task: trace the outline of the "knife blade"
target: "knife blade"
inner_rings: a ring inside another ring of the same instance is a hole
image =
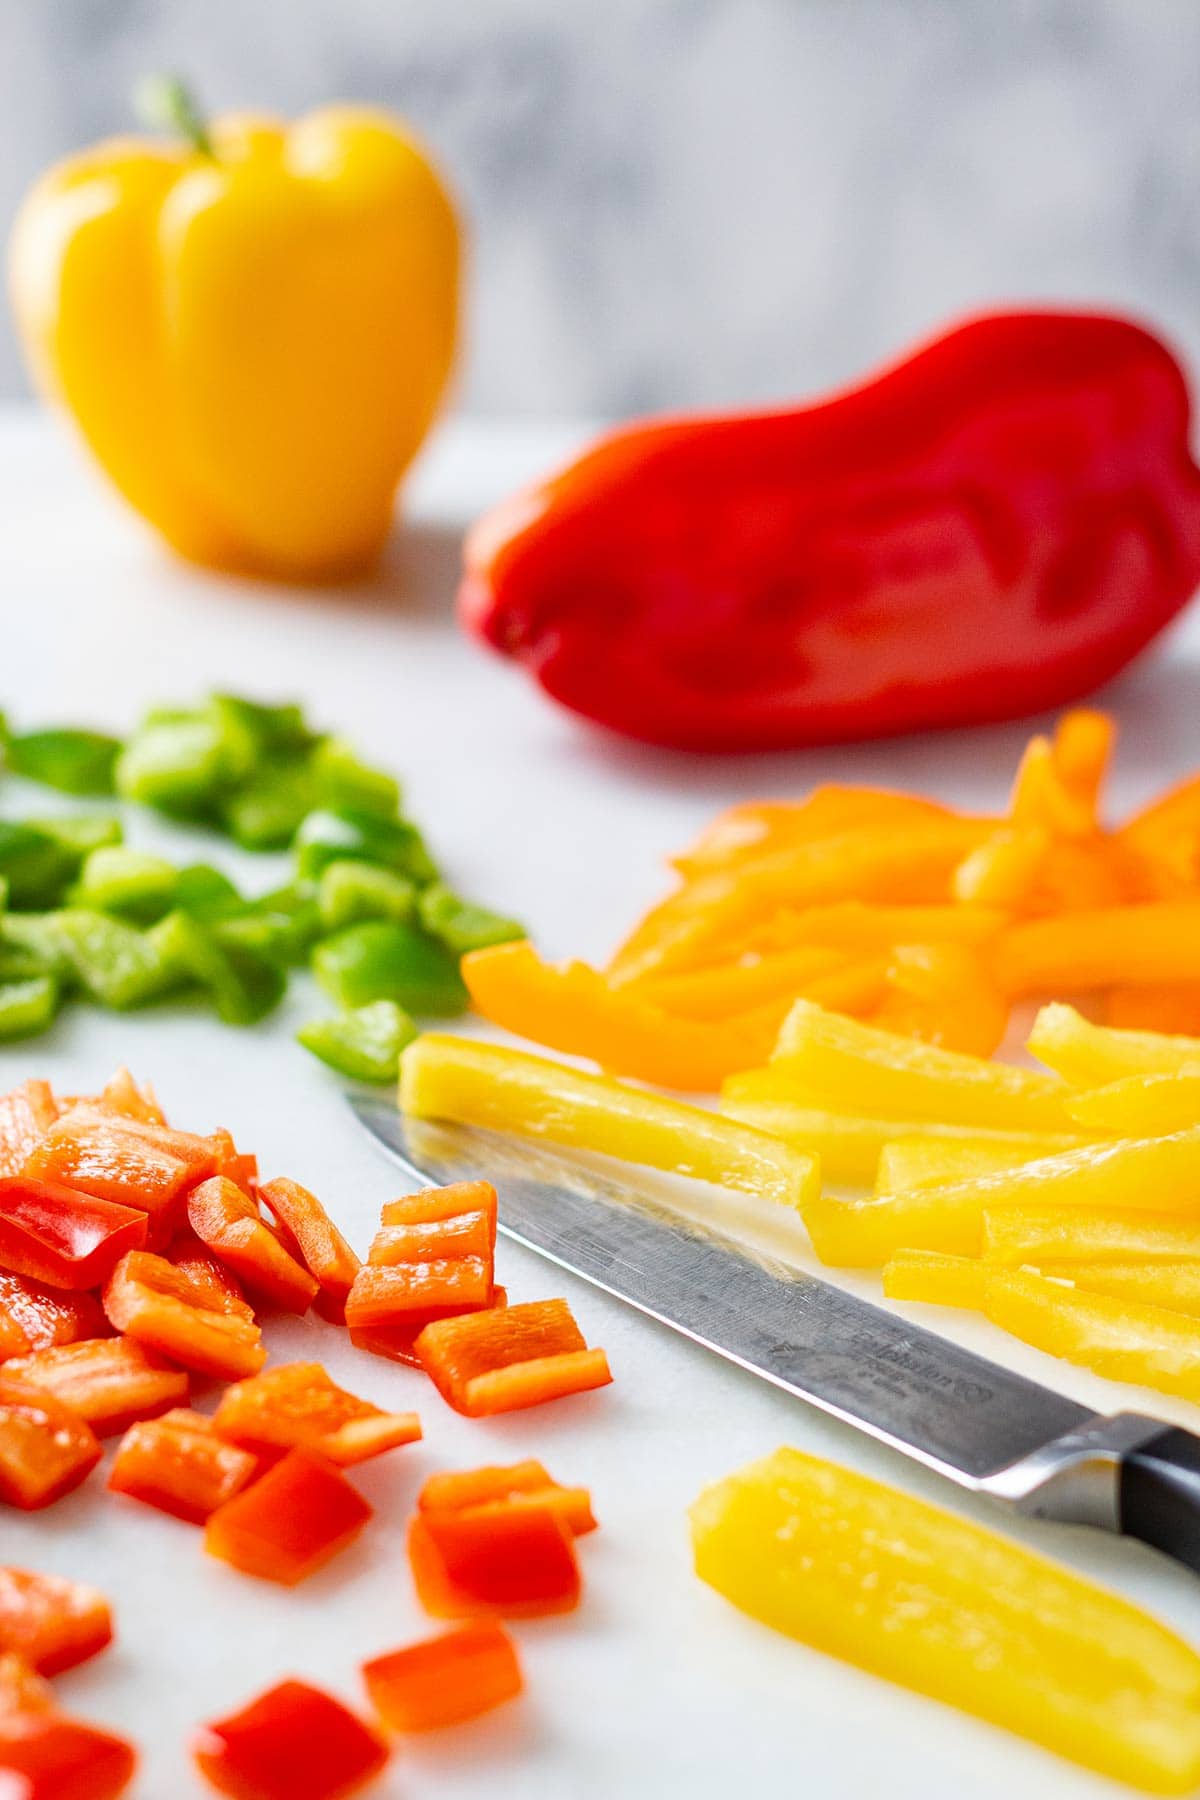
[[[1137,1535],[1200,1570],[1200,1439],[1141,1413],[1101,1415],[810,1274],[736,1242],[717,1227],[675,1213],[625,1179],[533,1141],[460,1124],[407,1118],[390,1102],[352,1095],[349,1104],[366,1130],[417,1186],[487,1177],[500,1191],[499,1229],[513,1240],[738,1366],[878,1439],[960,1485],[1030,1514]]]

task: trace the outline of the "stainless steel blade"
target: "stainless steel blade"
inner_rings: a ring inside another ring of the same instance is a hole
[[[805,1272],[757,1256],[714,1231],[671,1213],[624,1181],[599,1173],[548,1147],[476,1128],[406,1119],[391,1103],[354,1097],[349,1103],[367,1129],[418,1185],[488,1176],[500,1189],[500,1227],[508,1236],[716,1353],[971,1488],[986,1488],[1021,1505],[1027,1497],[1025,1478],[1005,1484],[988,1479],[1036,1461],[1039,1481],[1047,1480],[1046,1446],[1092,1444],[1095,1416],[1085,1408]]]

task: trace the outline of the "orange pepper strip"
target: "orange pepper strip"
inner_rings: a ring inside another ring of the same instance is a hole
[[[1111,715],[1095,709],[1077,708],[1062,715],[1056,724],[1052,742],[1052,754],[1056,773],[1065,788],[1088,805],[1094,825],[1098,825],[1101,795],[1111,762],[1116,738],[1116,727]]]
[[[733,960],[680,975],[646,979],[622,991],[635,992],[641,1000],[677,1016],[704,1021],[724,1019],[781,996],[793,998],[807,992],[813,978],[838,970],[851,959],[845,952],[821,946],[801,945],[797,948],[767,956],[749,954]]]
[[[116,1452],[107,1487],[191,1523],[204,1523],[215,1510],[236,1495],[260,1472],[259,1457],[216,1436],[211,1418],[187,1409],[176,1409],[155,1420],[133,1424],[125,1434]]]
[[[191,1750],[195,1764],[211,1786],[236,1800],[347,1800],[370,1784],[389,1759],[389,1750],[378,1735],[333,1697],[305,1683],[287,1679],[236,1713],[203,1726],[192,1739]]]
[[[321,1459],[304,1450],[294,1449],[249,1487],[213,1512],[206,1523],[205,1548],[210,1554],[252,1575],[290,1587],[309,1577],[355,1540],[373,1515],[373,1510],[346,1478]]]
[[[166,1260],[148,1252],[131,1252],[120,1261],[104,1288],[103,1303],[113,1327],[192,1369],[230,1379],[257,1373],[267,1358],[258,1325],[233,1303],[224,1303]]]
[[[187,1401],[190,1380],[186,1372],[164,1361],[130,1337],[107,1337],[48,1348],[7,1363],[5,1374],[48,1391],[84,1418],[100,1438],[122,1432],[134,1421],[155,1416]]]
[[[979,945],[990,942],[1009,921],[1008,912],[996,908],[961,904],[893,906],[846,900],[824,906],[776,908],[735,938],[722,943],[718,964],[737,956],[774,954],[802,945],[878,954],[898,943],[931,943],[947,941]],[[660,978],[650,975],[646,982]],[[697,967],[710,967],[707,961]]]
[[[107,1646],[113,1638],[112,1616],[107,1600],[97,1588],[59,1576],[9,1567],[0,1567],[0,1653],[15,1653],[42,1675],[53,1675],[80,1664]]]
[[[998,938],[993,955],[993,972],[1001,988],[1012,996],[1200,979],[1200,902],[1136,904],[1014,924]]]
[[[573,1610],[580,1599],[580,1577],[573,1537],[557,1513],[549,1507],[513,1506],[461,1512],[418,1512],[409,1523],[408,1555],[421,1605],[434,1617],[453,1619],[498,1615],[508,1617],[536,1616]]]
[[[882,789],[831,784],[818,786],[801,802],[753,802],[736,805],[716,817],[686,853],[671,859],[672,866],[688,879],[763,853],[830,836],[861,824],[905,823],[953,816],[950,809],[925,798]]]
[[[612,1378],[604,1351],[588,1349],[565,1300],[558,1299],[439,1320],[425,1328],[415,1342],[421,1363],[449,1405],[466,1416],[479,1417],[522,1408],[608,1384]]]
[[[27,1511],[43,1508],[80,1485],[101,1458],[101,1444],[87,1423],[68,1407],[44,1389],[11,1379],[0,1371],[0,1501]]]
[[[963,945],[897,946],[888,967],[885,995],[870,1017],[871,1024],[953,1050],[983,1057],[991,1056],[1004,1037],[1008,1018],[1008,1005],[975,951]]]
[[[260,1216],[256,1203],[231,1181],[219,1175],[198,1185],[188,1197],[188,1222],[198,1238],[265,1299],[287,1311],[305,1313],[318,1291],[319,1281],[295,1260]]]
[[[953,888],[956,899],[964,904],[1013,910],[1025,910],[1049,852],[1051,841],[1048,831],[1040,825],[1017,826],[1009,825],[1000,828],[985,842],[969,853],[954,873]]]
[[[257,1193],[298,1250],[299,1258],[320,1284],[314,1307],[321,1316],[333,1322],[344,1321],[346,1300],[361,1261],[332,1221],[316,1196],[296,1182],[282,1177],[260,1185]]]
[[[537,1504],[556,1510],[575,1537],[597,1528],[587,1489],[565,1487],[553,1480],[541,1462],[529,1460],[510,1466],[495,1466],[436,1474],[427,1479],[418,1496],[418,1509],[423,1512],[464,1511],[506,1505]]]
[[[1117,842],[1132,853],[1159,867],[1179,886],[1194,889],[1200,885],[1200,774],[1185,780],[1131,819],[1117,834]]]
[[[412,1732],[446,1727],[473,1719],[521,1693],[523,1680],[515,1646],[504,1628],[495,1619],[481,1619],[364,1662],[361,1671],[371,1703],[384,1723],[395,1732]]]
[[[0,1178],[16,1175],[21,1172],[30,1156],[58,1116],[58,1107],[49,1084],[39,1080],[28,1080],[13,1091],[0,1097]]]
[[[1014,825],[1040,827],[1056,838],[1088,838],[1095,830],[1094,808],[1091,798],[1068,785],[1059,766],[1051,740],[1039,734],[1029,740],[1019,765],[1010,800],[1009,815]]]
[[[107,1322],[97,1299],[90,1293],[51,1288],[28,1277],[0,1269],[0,1363],[47,1347],[102,1335],[107,1330]]]
[[[319,1363],[299,1363],[279,1366],[226,1388],[212,1422],[217,1436],[259,1453],[299,1447],[313,1451],[338,1467],[349,1466],[420,1439],[421,1425],[416,1413],[392,1414],[339,1388]]]
[[[1147,1030],[1166,1034],[1200,1036],[1200,982],[1163,982],[1137,987],[1117,987],[1105,994],[1104,1021],[1107,1025],[1122,1029]]]

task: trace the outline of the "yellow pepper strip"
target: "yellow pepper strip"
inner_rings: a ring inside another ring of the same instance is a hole
[[[599,973],[579,961],[555,967],[542,962],[531,944],[521,941],[472,952],[462,959],[462,974],[476,1010],[499,1026],[563,1053],[588,1057],[615,1073],[687,1091],[716,1090],[725,1076],[754,1061],[763,1051],[777,1017],[760,1022],[758,1031],[741,1029],[732,1018],[720,1022],[675,1019],[633,994],[613,990]]]
[[[419,1118],[442,1118],[589,1150],[767,1198],[800,1211],[820,1189],[818,1160],[779,1140],[708,1111],[499,1046],[449,1036],[425,1035],[410,1045],[401,1059],[400,1102],[403,1110]]]
[[[1200,1123],[1200,1059],[1189,1072],[1138,1074],[1123,1077],[1113,1083],[1080,1092],[1068,1102],[1068,1110],[1085,1130],[1143,1136],[1171,1133]]]
[[[1010,826],[1002,826],[985,842],[969,853],[956,870],[953,879],[953,894],[960,903],[1013,910],[1025,910],[1050,847],[1050,833],[1042,826]]]
[[[734,1077],[726,1086],[721,1108],[724,1115],[783,1139],[798,1148],[819,1157],[824,1178],[837,1184],[868,1185],[873,1181],[881,1149],[895,1131],[904,1129],[895,1121],[868,1119],[853,1114],[824,1111],[815,1101],[809,1106],[789,1101],[743,1097],[729,1089],[747,1077]]]
[[[993,971],[1002,990],[1011,996],[1105,988],[1121,985],[1200,979],[1200,900],[1107,907],[1015,923],[999,936],[993,950]]]
[[[978,1258],[956,1256],[933,1251],[902,1250],[885,1263],[882,1273],[883,1294],[892,1299],[980,1310],[984,1303],[986,1268]]]
[[[1071,1006],[1057,1002],[1040,1008],[1026,1045],[1031,1054],[1078,1089],[1105,1086],[1130,1075],[1158,1073],[1178,1074],[1192,1064],[1200,1064],[1200,1039],[1098,1026],[1089,1021]]]
[[[1094,826],[1099,827],[1101,796],[1115,747],[1116,729],[1111,715],[1095,709],[1079,708],[1066,713],[1057,721],[1052,742],[1052,753],[1055,770],[1064,788],[1087,806]]]
[[[1173,1263],[1152,1261],[1118,1262],[1063,1261],[1052,1265],[1048,1272],[1054,1276],[1071,1281],[1078,1289],[1184,1314],[1200,1317],[1200,1262]]]
[[[885,992],[870,1018],[873,1025],[952,1050],[988,1058],[1001,1043],[1008,1023],[1008,1002],[995,986],[976,951],[962,944],[944,943],[929,945],[902,945],[895,948],[887,966]],[[820,999],[819,995],[809,992],[804,998]]]
[[[743,956],[737,960],[679,975],[647,980],[624,988],[646,1003],[683,1018],[702,1020],[719,1020],[777,998],[793,999],[805,991],[815,978],[845,966],[851,959],[844,951],[813,945],[802,946],[771,956]]]
[[[1085,1139],[1064,1134],[986,1135],[931,1136],[923,1129],[919,1135],[895,1138],[885,1143],[880,1151],[874,1189],[878,1195],[890,1195],[915,1187],[944,1184],[1013,1168],[1079,1146]]]
[[[1009,1131],[1073,1131],[1063,1104],[1068,1091],[1058,1078],[909,1040],[891,1032],[838,1016],[802,1000],[793,1007],[780,1032],[771,1067],[782,1083],[790,1080],[831,1107],[912,1121],[921,1119]]]
[[[1005,1270],[987,1276],[984,1312],[991,1321],[1028,1344],[1115,1380],[1129,1382],[1195,1401],[1200,1400],[1200,1319],[1158,1306],[1086,1291],[1029,1271]]]
[[[791,1449],[782,1449],[704,1490],[690,1511],[695,1573],[726,1599],[755,1619],[818,1650],[1032,1740],[1061,1756],[1152,1793],[1184,1794],[1200,1780],[1200,1658],[1182,1639],[1125,1600],[989,1530],[841,1467]]]
[[[1125,1263],[1140,1260],[1200,1261],[1200,1218],[1183,1218],[1167,1213],[1111,1209],[1083,1212],[1071,1208],[1004,1207],[984,1212],[983,1247],[987,1261],[1017,1265],[1028,1263],[1040,1267],[1070,1260],[1094,1264],[1109,1261]]]
[[[1179,1035],[1200,1033],[1200,982],[1166,982],[1136,987],[1120,987],[1113,989],[1105,996],[1104,1017],[1106,1024],[1121,1029],[1132,1029]]]
[[[888,790],[832,784],[816,787],[803,802],[754,802],[738,805],[720,814],[687,851],[671,859],[671,864],[687,879],[762,852],[840,833],[848,828],[865,823],[899,823],[951,816],[949,809],[933,801]]]

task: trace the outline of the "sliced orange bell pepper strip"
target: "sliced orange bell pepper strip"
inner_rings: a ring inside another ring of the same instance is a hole
[[[970,853],[954,872],[953,894],[961,904],[1017,911],[1026,911],[1051,847],[1051,833],[1042,825],[1005,825]]]
[[[933,1251],[903,1250],[896,1253],[884,1266],[882,1273],[882,1292],[891,1299],[981,1310],[985,1298],[986,1268],[980,1259]]]
[[[1200,982],[1168,982],[1134,987],[1116,987],[1105,994],[1104,1015],[1105,1024],[1115,1028],[1143,1030],[1166,1034],[1200,1034]]]
[[[157,1419],[133,1424],[121,1440],[109,1475],[108,1488],[191,1523],[204,1523],[216,1509],[245,1488],[261,1469],[258,1456],[218,1437],[209,1416],[179,1408]]]
[[[1153,1305],[1070,1287],[1039,1274],[1021,1270],[999,1270],[987,1276],[984,1309],[989,1320],[1025,1342],[1112,1379],[1130,1382],[1195,1401],[1200,1399],[1200,1319]]]
[[[59,1110],[49,1084],[39,1080],[28,1080],[16,1089],[0,1097],[0,1177],[14,1176],[21,1172],[29,1157],[58,1117]]]
[[[212,1423],[218,1436],[260,1454],[300,1447],[313,1451],[338,1467],[347,1467],[420,1439],[422,1426],[416,1413],[392,1414],[339,1388],[319,1363],[297,1363],[278,1366],[225,1389]]]
[[[68,1291],[96,1288],[128,1250],[141,1248],[147,1237],[147,1217],[144,1212],[95,1197],[57,1182],[23,1175],[0,1180],[0,1267]]]
[[[333,1322],[344,1321],[346,1299],[360,1266],[360,1259],[334,1224],[316,1196],[296,1182],[282,1177],[259,1185],[258,1195],[295,1246],[300,1260],[320,1285],[313,1307],[321,1316]]]
[[[1015,826],[1042,828],[1055,838],[1086,839],[1095,832],[1095,797],[1076,782],[1068,781],[1061,755],[1048,737],[1038,735],[1029,740],[1017,771],[1009,804],[1009,815]]]
[[[0,1269],[0,1363],[50,1346],[102,1335],[109,1327],[98,1300],[90,1293],[51,1288],[24,1276]]]
[[[48,1348],[6,1364],[5,1374],[48,1391],[86,1420],[99,1437],[122,1433],[129,1424],[186,1403],[189,1389],[188,1374],[129,1337],[107,1337]]]
[[[229,1379],[257,1373],[267,1358],[258,1325],[237,1302],[223,1302],[164,1259],[148,1252],[132,1252],[119,1263],[104,1288],[103,1302],[109,1321],[118,1330],[191,1369]]]
[[[558,1512],[574,1536],[582,1535],[597,1528],[587,1489],[565,1487],[553,1480],[541,1462],[529,1460],[510,1466],[495,1466],[436,1474],[427,1479],[418,1496],[418,1509],[423,1512],[462,1511],[506,1505],[542,1505]]]
[[[803,945],[878,955],[899,943],[959,942],[976,946],[990,942],[1009,921],[1010,913],[996,908],[962,904],[893,905],[848,900],[801,909],[780,907],[760,919],[737,938],[723,942],[712,960],[697,965],[694,973],[737,956],[779,954]],[[647,975],[644,983],[672,980],[676,977]],[[641,986],[641,981],[621,984]]]
[[[494,1615],[506,1617],[537,1616],[574,1610],[581,1594],[580,1574],[572,1534],[554,1509],[535,1506],[513,1506],[494,1509],[416,1513],[409,1524],[408,1552],[418,1597],[426,1611],[437,1618],[461,1619]]]
[[[108,1602],[98,1588],[63,1577],[10,1567],[0,1567],[0,1653],[15,1653],[43,1676],[53,1675],[73,1667],[97,1654],[113,1640],[113,1622]]]
[[[343,1800],[369,1786],[388,1761],[390,1751],[378,1735],[333,1697],[305,1683],[289,1679],[268,1690],[238,1712],[205,1725],[192,1738],[191,1755],[198,1769],[212,1787],[236,1800]]]
[[[0,1501],[24,1510],[37,1510],[50,1504],[82,1483],[101,1458],[101,1445],[88,1423],[45,1389],[12,1379],[0,1371]]]
[[[205,1527],[205,1548],[209,1553],[248,1574],[287,1586],[294,1586],[325,1565],[358,1537],[374,1511],[345,1477],[319,1457],[295,1448],[249,1487],[211,1513]]]
[[[1008,1003],[992,981],[977,952],[964,945],[943,943],[925,946],[897,946],[887,964],[883,997],[870,1015],[871,1024],[955,1051],[988,1058],[1003,1040],[1008,1018]]]
[[[1094,827],[1099,825],[1100,804],[1116,741],[1116,727],[1111,715],[1095,709],[1077,708],[1062,715],[1057,722],[1052,740],[1052,757],[1056,775],[1065,789],[1088,807]]]
[[[1166,869],[1179,886],[1194,889],[1200,885],[1200,774],[1180,783],[1129,820],[1117,834],[1118,842],[1149,862]]]
[[[565,1300],[557,1299],[448,1318],[426,1326],[415,1342],[418,1357],[447,1403],[466,1416],[481,1417],[540,1404],[547,1401],[609,1384],[612,1378],[604,1351],[588,1348]]]
[[[196,1237],[264,1299],[286,1311],[304,1313],[317,1294],[319,1283],[288,1251],[259,1215],[257,1204],[230,1180],[218,1175],[196,1186],[189,1195],[187,1203],[188,1222]]]
[[[515,1644],[495,1619],[481,1619],[369,1660],[360,1668],[371,1703],[386,1726],[400,1733],[445,1728],[474,1718],[519,1695],[524,1684]]]
[[[1172,903],[1133,904],[1016,923],[1000,935],[993,948],[992,965],[997,983],[1010,996],[1083,991],[1124,985],[1200,979],[1200,900]]]
[[[861,824],[923,821],[951,816],[949,809],[927,799],[883,789],[830,784],[817,787],[801,802],[754,802],[739,804],[718,815],[685,853],[671,859],[672,866],[689,879],[713,869],[773,850],[834,835]]]

